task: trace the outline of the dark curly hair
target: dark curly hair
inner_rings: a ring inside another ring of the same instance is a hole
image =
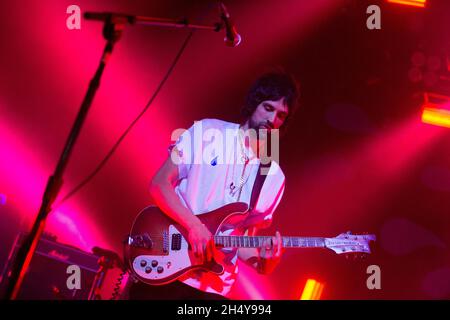
[[[284,97],[284,101],[288,108],[288,114],[281,128],[280,129],[282,132],[286,130],[289,120],[295,112],[298,107],[298,102],[300,94],[299,85],[293,76],[281,69],[276,69],[278,70],[271,71],[260,76],[253,84],[248,92],[245,100],[245,104],[241,110],[241,114],[244,119],[248,119],[253,113],[261,102],[268,100],[276,101]]]

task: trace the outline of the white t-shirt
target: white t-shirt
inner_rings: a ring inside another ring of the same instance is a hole
[[[196,122],[179,137],[175,144],[171,145],[168,151],[172,151],[173,146],[177,146],[179,160],[178,164],[179,180],[175,190],[184,205],[197,215],[214,210],[227,204],[237,202],[244,202],[249,204],[252,190],[259,166],[260,161],[249,149],[245,149],[250,161],[246,167],[243,176],[244,163],[241,159],[243,149],[238,139],[239,124],[227,122],[215,119],[206,119]],[[283,172],[276,162],[273,160],[253,212],[259,216],[261,221],[270,223],[274,212],[280,201],[284,191],[285,179]],[[220,276],[203,271],[192,271],[179,279],[189,285],[203,291],[219,294],[226,296],[230,291],[237,275],[237,252],[225,267],[225,272]],[[237,188],[242,184],[242,190],[238,193]],[[234,230],[227,230],[224,234],[229,234]],[[241,176],[245,184],[240,183]]]

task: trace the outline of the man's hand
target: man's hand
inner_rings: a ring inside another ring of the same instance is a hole
[[[213,256],[213,252],[214,246],[213,238],[211,233],[205,225],[200,223],[189,229],[188,240],[190,244],[195,256],[202,260],[211,261]]]
[[[270,273],[276,266],[279,262],[282,254],[284,250],[282,246],[282,239],[280,234],[277,230],[276,236],[266,240],[263,244],[259,251],[259,264],[258,268],[261,273]]]
[[[188,233],[188,241],[195,255],[200,259],[211,259],[213,250],[212,236],[208,229],[201,222],[189,209],[184,206],[174,189],[179,177],[178,168],[169,156],[154,176],[150,185],[150,193],[156,205],[168,216],[182,225]],[[176,146],[173,152],[178,153]]]

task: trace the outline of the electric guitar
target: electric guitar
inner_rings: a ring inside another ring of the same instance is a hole
[[[249,216],[247,203],[238,202],[229,204],[210,212],[201,214],[197,216],[208,228],[214,237],[215,250],[213,260],[208,262],[200,259],[194,255],[187,240],[188,232],[180,225],[163,213],[158,207],[150,206],[145,208],[139,213],[134,222],[126,246],[125,255],[131,271],[143,282],[153,285],[160,285],[170,283],[190,271],[200,269],[215,273],[219,275],[224,272],[223,261],[239,248],[258,248],[262,246],[266,239],[272,237],[264,236],[218,235],[219,231],[232,226],[238,231]],[[282,247],[287,248],[328,248],[338,254],[347,253],[357,253],[370,254],[369,241],[375,241],[375,235],[355,235],[348,232],[333,238],[309,237],[282,237]],[[219,250],[224,248],[231,249],[226,252]]]

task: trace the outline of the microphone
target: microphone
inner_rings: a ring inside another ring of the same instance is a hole
[[[220,14],[225,28],[226,34],[224,40],[227,46],[235,47],[239,45],[241,41],[241,36],[238,34],[236,29],[224,4],[220,2],[219,4]]]

